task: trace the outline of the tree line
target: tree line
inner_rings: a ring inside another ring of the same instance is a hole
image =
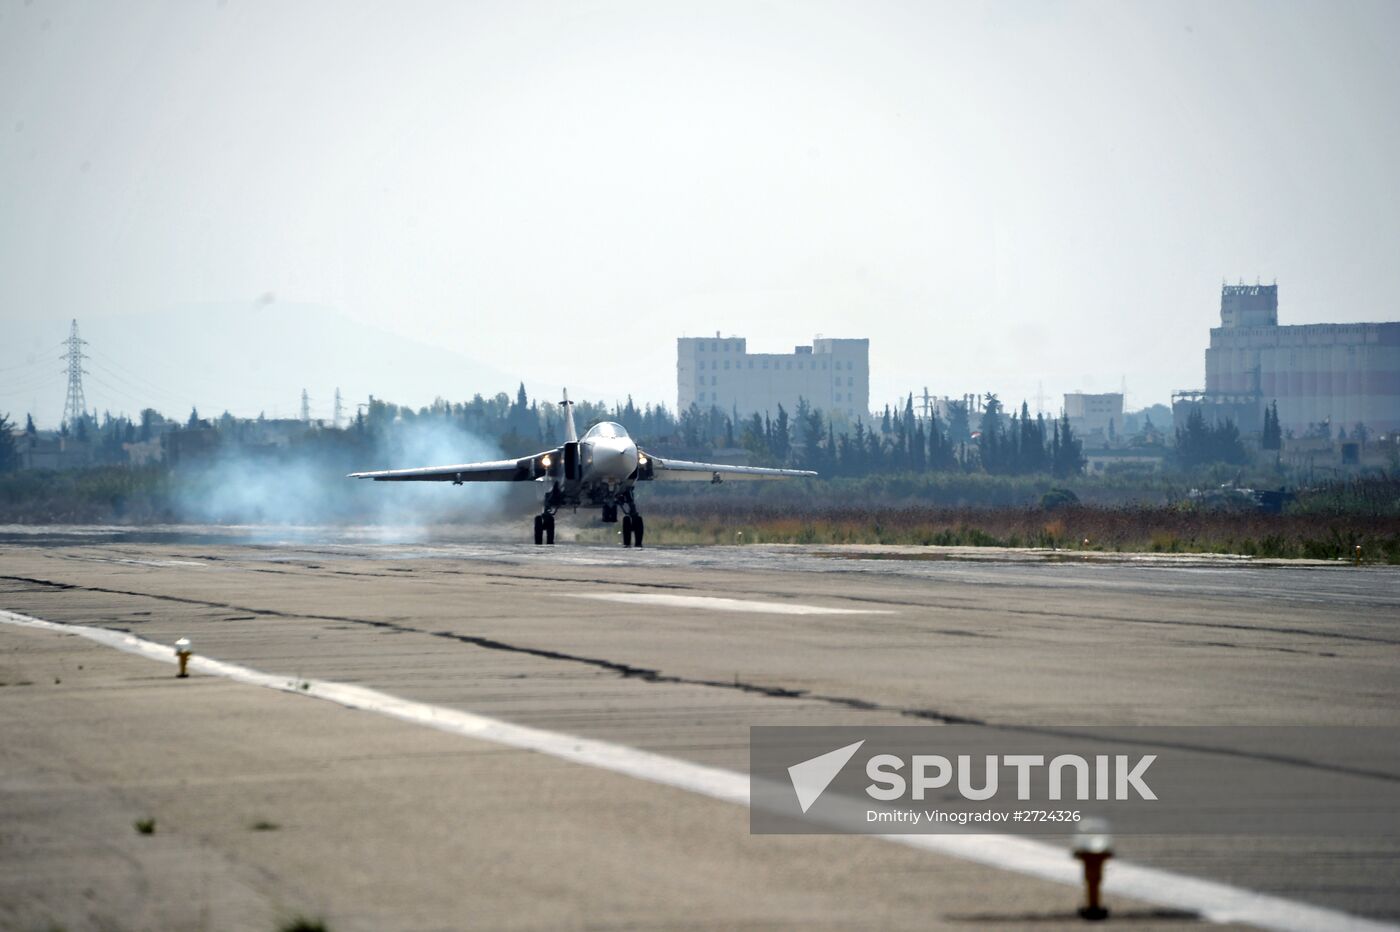
[[[618,421],[643,446],[663,456],[707,458],[743,450],[752,464],[809,468],[829,476],[858,477],[885,473],[957,471],[1010,475],[1049,473],[1063,478],[1083,470],[1082,444],[1067,420],[1031,416],[1025,404],[1007,419],[999,397],[988,392],[978,422],[973,426],[966,402],[948,402],[944,416],[916,417],[911,393],[898,413],[888,408],[870,423],[835,421],[802,398],[791,414],[780,404],[774,416],[691,406],[677,416],[663,404],[637,406],[632,398],[611,406],[582,400],[574,406],[579,429],[602,420]],[[522,383],[513,399],[505,393],[453,403],[442,399],[416,409],[372,397],[341,432],[351,442],[390,430],[396,424],[423,419],[442,421],[496,443],[506,456],[555,445],[563,433],[563,410],[558,404],[530,398]],[[93,445],[94,463],[124,463],[124,444],[143,442],[177,430],[213,430],[222,442],[245,444],[257,435],[266,418],[238,419],[228,413],[206,420],[193,408],[186,419],[168,419],[149,407],[135,420],[122,416],[83,416],[61,433]],[[17,442],[8,421],[0,421],[0,469],[18,466]],[[322,425],[308,425],[302,443],[316,443],[317,434],[330,432]]]
[[[1062,477],[1082,472],[1085,463],[1081,443],[1065,418],[1050,421],[1041,416],[1031,417],[1026,404],[1008,420],[996,395],[988,392],[976,430],[970,426],[966,402],[949,402],[946,418],[933,411],[927,419],[916,416],[911,394],[899,413],[886,408],[883,417],[869,425],[858,419],[853,429],[837,431],[835,423],[801,398],[792,419],[780,404],[775,418],[755,413],[743,421],[737,441],[756,463],[813,469],[825,475],[856,477],[884,473],[965,471],[1004,475],[1047,473]],[[694,406],[682,416],[683,439],[693,445],[702,424],[717,447],[723,430],[724,446],[734,447],[733,419],[713,408],[706,414]],[[685,433],[687,422],[698,432]]]

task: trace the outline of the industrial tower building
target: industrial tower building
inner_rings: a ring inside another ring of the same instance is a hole
[[[852,421],[869,418],[869,339],[815,339],[811,346],[796,346],[792,354],[749,354],[744,337],[721,337],[718,331],[714,338],[678,338],[678,411],[684,411],[693,403],[705,410],[715,406],[727,414],[737,410],[741,419],[757,412],[775,416],[780,403],[790,415],[795,411],[800,397],[829,416]]]
[[[1221,300],[1221,326],[1210,330],[1210,344],[1205,353],[1205,391],[1178,392],[1173,398],[1174,420],[1181,425],[1191,409],[1198,406],[1209,420],[1232,418],[1245,433],[1260,431],[1265,407],[1276,401],[1281,428],[1301,437],[1313,425],[1330,424],[1333,431],[1362,424],[1373,433],[1390,433],[1400,430],[1400,322],[1278,326],[1278,285],[1222,285]]]

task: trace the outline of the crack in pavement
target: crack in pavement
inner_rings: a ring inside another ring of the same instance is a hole
[[[93,586],[83,586],[24,577],[0,576],[4,579],[48,586],[61,591],[74,590],[152,599],[246,614],[346,623],[401,633],[419,634],[451,640],[489,650],[521,654],[551,661],[581,664],[608,671],[621,677],[649,683],[723,689],[773,698],[802,699],[864,711],[885,711],[915,718],[947,724],[987,725],[981,720],[931,709],[896,707],[854,697],[819,694],[805,690],[747,682],[736,678],[731,681],[668,674],[656,669],[596,657],[510,643],[486,636],[463,634],[447,630],[432,631],[392,621],[331,615],[296,613],[185,597]]]
[[[1141,745],[1143,741],[1064,728],[992,722],[933,709],[890,705],[871,700],[747,682],[736,677],[733,681],[686,677],[628,663],[549,649],[513,644],[485,636],[462,634],[446,630],[431,631],[391,621],[339,616],[297,613],[175,596],[55,582],[26,577],[0,576],[0,580],[10,580],[45,586],[61,591],[84,591],[151,599],[264,616],[338,622],[406,634],[416,634],[456,641],[483,649],[519,654],[557,662],[581,664],[647,683],[722,689],[771,698],[800,699],[862,711],[884,712],[945,725],[971,725],[1009,732],[1060,737],[1077,737],[1109,744]],[[1341,765],[1278,754],[1180,742],[1153,741],[1154,746],[1261,761],[1400,783],[1400,774]],[[114,626],[110,629],[132,634],[129,629]]]

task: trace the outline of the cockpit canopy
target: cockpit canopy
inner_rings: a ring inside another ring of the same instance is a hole
[[[605,421],[592,426],[583,437],[584,440],[595,439],[627,439],[630,435],[620,424]]]

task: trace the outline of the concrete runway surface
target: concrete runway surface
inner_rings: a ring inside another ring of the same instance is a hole
[[[1400,572],[1386,567],[1271,565],[1204,558],[1145,560],[863,547],[614,548],[568,544],[543,549],[501,540],[381,540],[347,533],[0,528],[0,609],[57,623],[119,630],[165,645],[189,636],[199,655],[290,678],[360,685],[414,701],[744,774],[750,724],[924,724],[964,720],[1001,725],[1257,724],[1400,725]],[[744,806],[544,754],[203,674],[177,681],[172,668],[66,633],[0,624],[0,927],[274,929],[297,914],[323,916],[331,929],[1076,927],[1077,888],[875,838],[750,836]],[[1390,839],[1120,837],[1118,859],[1391,924],[1400,919],[1400,845]],[[1147,929],[1194,924],[1171,904],[1112,897],[1114,862],[1107,869],[1114,916]],[[153,835],[132,829],[144,817],[157,820]]]

